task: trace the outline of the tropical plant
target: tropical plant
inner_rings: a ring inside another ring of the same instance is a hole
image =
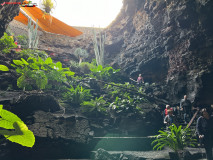
[[[25,35],[19,35],[17,36],[18,42],[18,44],[20,44],[22,48],[28,48],[28,41],[29,41],[27,36]]]
[[[123,83],[125,84],[119,83],[113,83],[111,82],[110,84],[106,84],[104,88],[106,89],[107,93],[107,94],[111,96],[111,98],[116,98],[114,97],[120,96],[120,93],[131,92],[131,95],[137,94],[138,95],[137,93],[141,93],[141,90],[137,90],[136,86],[127,82]]]
[[[3,105],[0,105],[0,134],[4,136],[9,141],[17,143],[23,146],[30,147],[32,147],[33,146],[35,142],[35,138],[33,132],[29,130],[25,123],[16,115],[4,109],[3,110]]]
[[[89,100],[92,96],[90,93],[90,90],[88,89],[83,88],[82,86],[78,85],[78,86],[74,88],[72,85],[65,94],[64,92],[63,99],[71,103],[72,104],[77,105],[75,106],[80,106],[81,102],[82,104],[84,100],[85,101]]]
[[[154,145],[153,149],[161,150],[164,147],[168,147],[174,151],[174,152],[178,153],[178,151],[183,150],[184,150],[185,147],[190,146],[194,147],[197,142],[197,140],[193,138],[191,130],[188,128],[187,127],[183,129],[181,125],[178,127],[174,124],[173,124],[167,128],[169,129],[165,131],[161,130],[159,130],[160,135],[153,136],[156,138],[152,143],[152,145]]]
[[[105,115],[107,114],[107,110],[106,105],[107,107],[107,102],[102,98],[104,97],[99,97],[98,99],[96,96],[96,98],[89,101],[85,101],[81,104],[81,108],[83,112],[84,112],[88,115],[96,115],[96,118],[98,114]]]
[[[44,61],[39,56],[38,60],[35,58],[29,57],[26,62],[22,57],[21,60],[13,60],[13,64],[10,65],[14,67],[15,67],[17,73],[22,76],[20,76],[17,81],[17,85],[18,87],[23,89],[32,90],[33,88],[38,89],[46,89],[44,88],[51,89],[60,89],[61,84],[67,82],[67,77],[65,76],[72,76],[76,73],[70,71],[69,68],[63,68],[61,62],[53,63],[51,58],[49,57]]]
[[[118,70],[111,68],[113,67],[102,67],[102,65],[97,65],[99,66],[95,66],[90,68],[91,72],[90,76],[93,78],[96,78],[100,80],[108,81],[112,82],[117,80],[118,76],[117,78],[117,74],[120,70],[121,69],[116,69]]]
[[[109,105],[110,109],[115,110],[116,113],[121,114],[131,113],[138,114],[143,114],[142,110],[138,105],[143,102],[144,102],[144,99],[139,97],[139,96],[132,98],[128,95],[130,94],[126,92],[126,93],[123,94],[121,98],[117,96],[113,102]]]
[[[78,48],[74,51],[74,55],[76,55],[77,56],[79,60],[79,63],[80,65],[83,59],[88,57],[89,54],[88,53],[86,50],[79,48]]]
[[[91,68],[97,67],[95,66],[91,63],[87,62],[83,62],[78,66],[80,67],[80,71],[85,74],[90,74],[91,72]]]
[[[44,10],[46,14],[50,14],[51,10],[54,8],[54,4],[52,0],[42,0],[42,7]]]
[[[39,37],[37,33],[38,27],[38,18],[35,25],[34,26],[34,21],[33,23],[31,17],[29,17],[28,20],[28,41],[29,39],[28,46],[30,48],[38,48],[38,45]]]
[[[33,49],[35,50],[29,49],[23,49],[19,52],[18,53],[20,56],[21,57],[25,59],[29,59],[27,58],[32,57],[38,59],[39,57],[43,60],[45,61],[48,57],[48,54],[44,51],[37,50]]]
[[[6,34],[8,33],[4,33],[4,35],[5,36],[1,37],[0,42],[0,51],[2,51],[2,53],[9,53],[11,48],[13,48],[17,47],[15,43],[14,42],[14,41],[11,37]]]
[[[93,42],[94,50],[96,58],[97,65],[102,65],[103,67],[104,63],[104,48],[106,36],[106,33],[103,34],[99,33],[99,38],[97,38],[96,32],[94,28],[93,31]],[[98,42],[99,40],[99,44]]]

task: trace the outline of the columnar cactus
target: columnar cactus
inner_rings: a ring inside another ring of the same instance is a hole
[[[37,48],[38,45],[39,37],[37,34],[38,26],[38,20],[37,20],[34,28],[34,23],[32,23],[32,19],[30,18],[28,18],[28,34],[29,44],[29,48]]]
[[[94,50],[96,58],[97,65],[102,65],[103,67],[104,63],[104,46],[106,37],[106,33],[102,34],[100,32],[99,37],[99,43],[98,45],[98,40],[97,38],[95,28],[93,31],[93,40]]]

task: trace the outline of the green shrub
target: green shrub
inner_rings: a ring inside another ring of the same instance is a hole
[[[6,34],[8,33],[4,33],[4,35],[0,40],[0,51],[2,51],[2,53],[9,53],[11,48],[13,48],[17,47],[15,43],[14,42],[14,41],[11,37]]]
[[[22,45],[21,46],[21,48],[28,48],[28,37],[25,35],[19,35],[17,36],[18,44]]]
[[[78,85],[75,89],[72,85],[68,90],[65,94],[64,92],[63,99],[69,102],[74,105],[78,106],[85,101],[89,100],[92,96],[90,93],[90,90],[88,89],[83,88],[83,87]]]
[[[27,59],[30,57],[32,57],[38,59],[39,56],[42,60],[46,60],[48,58],[48,54],[44,51],[36,50],[28,49],[24,49],[19,52],[18,53],[22,58]]]
[[[141,114],[143,113],[141,108],[137,105],[139,104],[145,101],[143,100],[145,99],[138,97],[140,96],[137,96],[133,98],[130,97],[128,93],[124,93],[121,97],[123,98],[121,98],[117,96],[113,102],[109,105],[110,109],[115,110],[116,113],[121,114],[132,113],[137,114]]]
[[[68,82],[67,81],[67,77],[65,76],[71,76],[75,74],[75,73],[70,71],[69,68],[62,68],[62,66],[61,62],[53,63],[51,58],[50,57],[45,60],[46,61],[42,60],[39,56],[38,60],[35,58],[29,57],[26,62],[22,57],[21,60],[13,60],[14,64],[10,64],[17,69],[16,70],[16,71],[20,76],[17,81],[17,86],[20,88],[28,90],[37,89],[60,89],[62,83]]]
[[[112,82],[117,80],[116,77],[117,79],[117,74],[120,70],[118,69],[116,70],[111,67],[107,67],[103,68],[100,64],[99,66],[95,66],[90,68],[91,72],[90,76],[93,78],[97,78],[97,79],[105,81],[109,81]]]
[[[177,152],[184,149],[185,147],[190,146],[194,147],[197,142],[196,139],[193,139],[191,130],[188,128],[182,129],[182,128],[181,124],[178,128],[175,124],[171,124],[173,125],[169,126],[168,130],[164,131],[160,130],[159,131],[160,134],[155,136],[156,139],[152,142],[152,145],[156,144],[155,145],[153,148],[154,149],[161,150],[164,146],[168,147],[174,151],[175,152]]]
[[[85,74],[87,74],[91,73],[91,70],[90,69],[94,67],[94,65],[88,62],[82,62],[81,64],[80,62],[79,68],[80,66],[80,71]]]
[[[104,87],[108,95],[112,97],[110,98],[114,98],[113,99],[117,97],[118,95],[120,98],[121,94],[119,93],[123,93],[128,92],[132,94],[130,95],[137,95],[135,94],[139,95],[136,93],[142,93],[140,89],[138,90],[135,85],[130,84],[127,82],[123,84],[119,83],[114,83],[106,84],[105,87]]]
[[[96,98],[89,101],[85,101],[81,104],[81,108],[83,112],[84,112],[88,115],[96,115],[97,118],[97,115],[105,115],[107,114],[107,110],[106,105],[107,107],[107,102],[102,98],[104,97],[99,97],[98,99],[96,96]]]
[[[30,147],[32,147],[33,146],[35,142],[35,138],[33,132],[30,131],[26,125],[19,117],[12,113],[8,111],[3,109],[3,105],[0,105],[0,134],[4,136],[9,141],[17,143],[23,146]]]

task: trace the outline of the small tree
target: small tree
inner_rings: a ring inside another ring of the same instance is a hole
[[[77,48],[74,52],[74,54],[78,57],[79,61],[79,63],[80,65],[83,59],[88,57],[88,54],[86,50],[79,48]]]

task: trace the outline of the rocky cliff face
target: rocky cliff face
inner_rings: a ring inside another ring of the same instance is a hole
[[[212,98],[213,94],[212,79],[213,81],[213,49],[213,20],[213,1],[207,0],[151,0],[124,0],[121,12],[114,23],[108,28],[108,45],[106,46],[108,63],[111,63],[115,66],[121,67],[128,74],[136,78],[139,73],[142,73],[146,82],[153,83],[153,82],[161,84],[161,91],[157,96],[163,96],[172,104],[177,104],[184,94],[188,94],[191,101],[194,101],[195,105],[208,105],[213,104]]]
[[[4,2],[21,2],[21,3],[25,0],[1,0],[0,3],[1,3],[0,8],[0,37],[2,36],[6,29],[10,21],[11,22],[13,19],[13,18],[19,14],[19,5],[17,4],[4,4]]]

